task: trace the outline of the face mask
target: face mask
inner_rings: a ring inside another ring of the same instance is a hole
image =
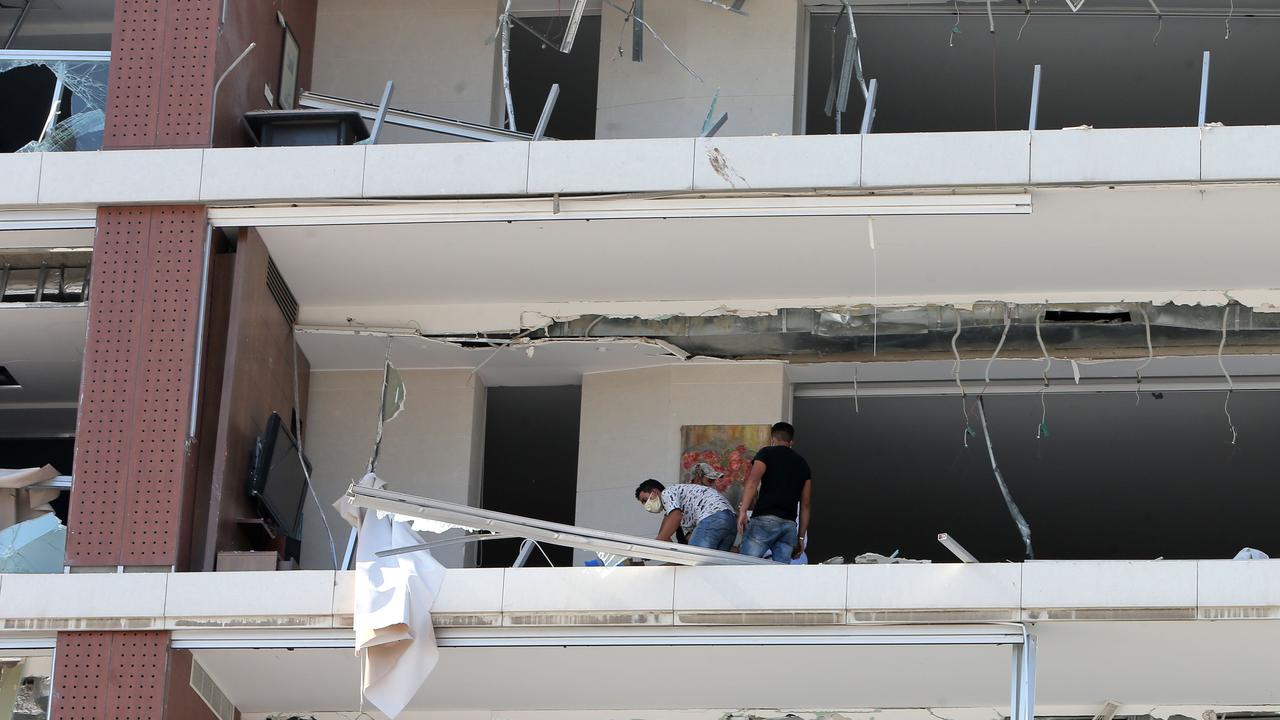
[[[652,496],[644,502],[644,507],[647,512],[654,513],[658,513],[662,510],[662,506],[660,498],[656,496]]]

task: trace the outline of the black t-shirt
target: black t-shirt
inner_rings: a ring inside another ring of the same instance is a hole
[[[786,520],[795,520],[800,499],[805,482],[811,479],[810,469],[806,461],[790,447],[778,445],[763,448],[756,453],[755,461],[764,463],[765,468],[753,512],[754,516],[771,515]]]

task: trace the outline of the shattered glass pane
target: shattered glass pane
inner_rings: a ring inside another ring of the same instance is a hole
[[[60,81],[62,87],[71,92],[71,115],[62,118],[41,138],[34,138],[16,152],[68,151],[75,150],[97,150],[101,148],[106,105],[109,61],[24,59],[0,58],[0,73],[22,67],[37,66],[48,68]]]

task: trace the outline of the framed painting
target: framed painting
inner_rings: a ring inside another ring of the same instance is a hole
[[[741,425],[690,425],[681,427],[680,482],[694,482],[715,487],[737,508],[742,494],[743,485],[756,452],[769,444],[770,424],[745,424]],[[707,467],[715,473],[723,473],[719,478],[706,478]]]
[[[279,83],[278,104],[281,109],[295,109],[300,59],[300,47],[290,28],[286,25],[283,30],[284,34],[281,63],[281,74]]]

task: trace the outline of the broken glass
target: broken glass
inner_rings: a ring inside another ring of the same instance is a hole
[[[11,56],[0,58],[0,74],[20,67],[39,66],[47,68],[58,78],[57,92],[70,91],[70,114],[64,118],[56,119],[52,127],[46,126],[41,135],[17,150],[19,152],[67,151],[76,150],[97,150],[101,148],[106,104],[109,63],[107,59],[62,59],[33,57],[17,58]],[[51,107],[62,108],[61,98],[50,98]]]

